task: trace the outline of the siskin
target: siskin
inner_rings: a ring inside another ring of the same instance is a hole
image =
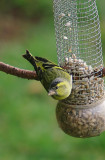
[[[70,95],[72,87],[72,76],[70,75],[64,70],[60,67],[48,60],[44,58],[39,57],[35,56],[34,58],[28,50],[26,50],[26,54],[23,55],[23,57],[29,61],[34,67],[35,70],[38,77],[38,81],[39,79],[40,81],[48,93],[48,95],[52,96],[54,99],[58,100],[62,100],[66,98]]]

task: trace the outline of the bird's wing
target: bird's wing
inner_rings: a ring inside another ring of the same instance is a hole
[[[62,68],[58,66],[54,63],[50,61],[45,58],[35,56],[35,60],[36,66],[35,70],[36,70],[38,77],[39,75],[40,81],[43,77],[42,76],[44,72],[44,74],[48,71],[49,71],[50,68],[50,71],[54,69],[57,69],[62,70]]]

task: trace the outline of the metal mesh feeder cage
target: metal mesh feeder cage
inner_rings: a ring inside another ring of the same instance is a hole
[[[72,75],[73,79],[73,87],[70,96],[66,99],[58,102],[56,110],[57,119],[60,126],[64,132],[72,136],[79,137],[90,137],[100,135],[105,129],[105,117],[104,82],[102,78],[103,59],[102,54],[101,36],[100,29],[100,25],[98,12],[96,4],[96,0],[53,0],[54,10],[54,19],[55,23],[56,39],[58,59],[58,64],[63,68],[70,74]]]

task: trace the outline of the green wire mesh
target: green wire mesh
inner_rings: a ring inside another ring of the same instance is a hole
[[[58,60],[59,65],[61,65],[65,61],[65,57],[69,57],[68,58],[72,56],[74,53],[79,60],[80,58],[93,67],[99,67],[102,63],[103,65],[102,51],[101,38],[100,25],[98,12],[96,4],[96,0],[53,0],[54,8],[55,32],[56,30],[56,42],[57,46]]]
[[[73,87],[72,92],[69,98],[68,97],[68,102],[71,104],[90,104],[93,102],[98,100],[103,97],[104,93],[104,81],[101,77],[103,65],[102,48],[101,39],[100,24],[98,12],[96,4],[96,0],[53,0],[54,12],[55,31],[56,33],[56,43],[57,47],[58,63],[59,65],[67,70],[73,77]]]

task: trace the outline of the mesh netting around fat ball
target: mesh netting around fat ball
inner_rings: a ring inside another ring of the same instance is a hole
[[[102,78],[98,78],[101,76],[97,73],[102,70],[103,66],[102,48],[101,41],[100,25],[98,12],[96,4],[96,0],[86,0],[88,1],[82,0],[53,0],[54,8],[54,19],[55,23],[56,39],[58,58],[58,64],[66,69],[69,73],[73,75],[73,87],[72,92],[69,98],[70,100],[70,104],[84,104],[91,103],[98,100],[100,98],[104,95],[104,82]],[[100,74],[102,74],[101,71]]]

